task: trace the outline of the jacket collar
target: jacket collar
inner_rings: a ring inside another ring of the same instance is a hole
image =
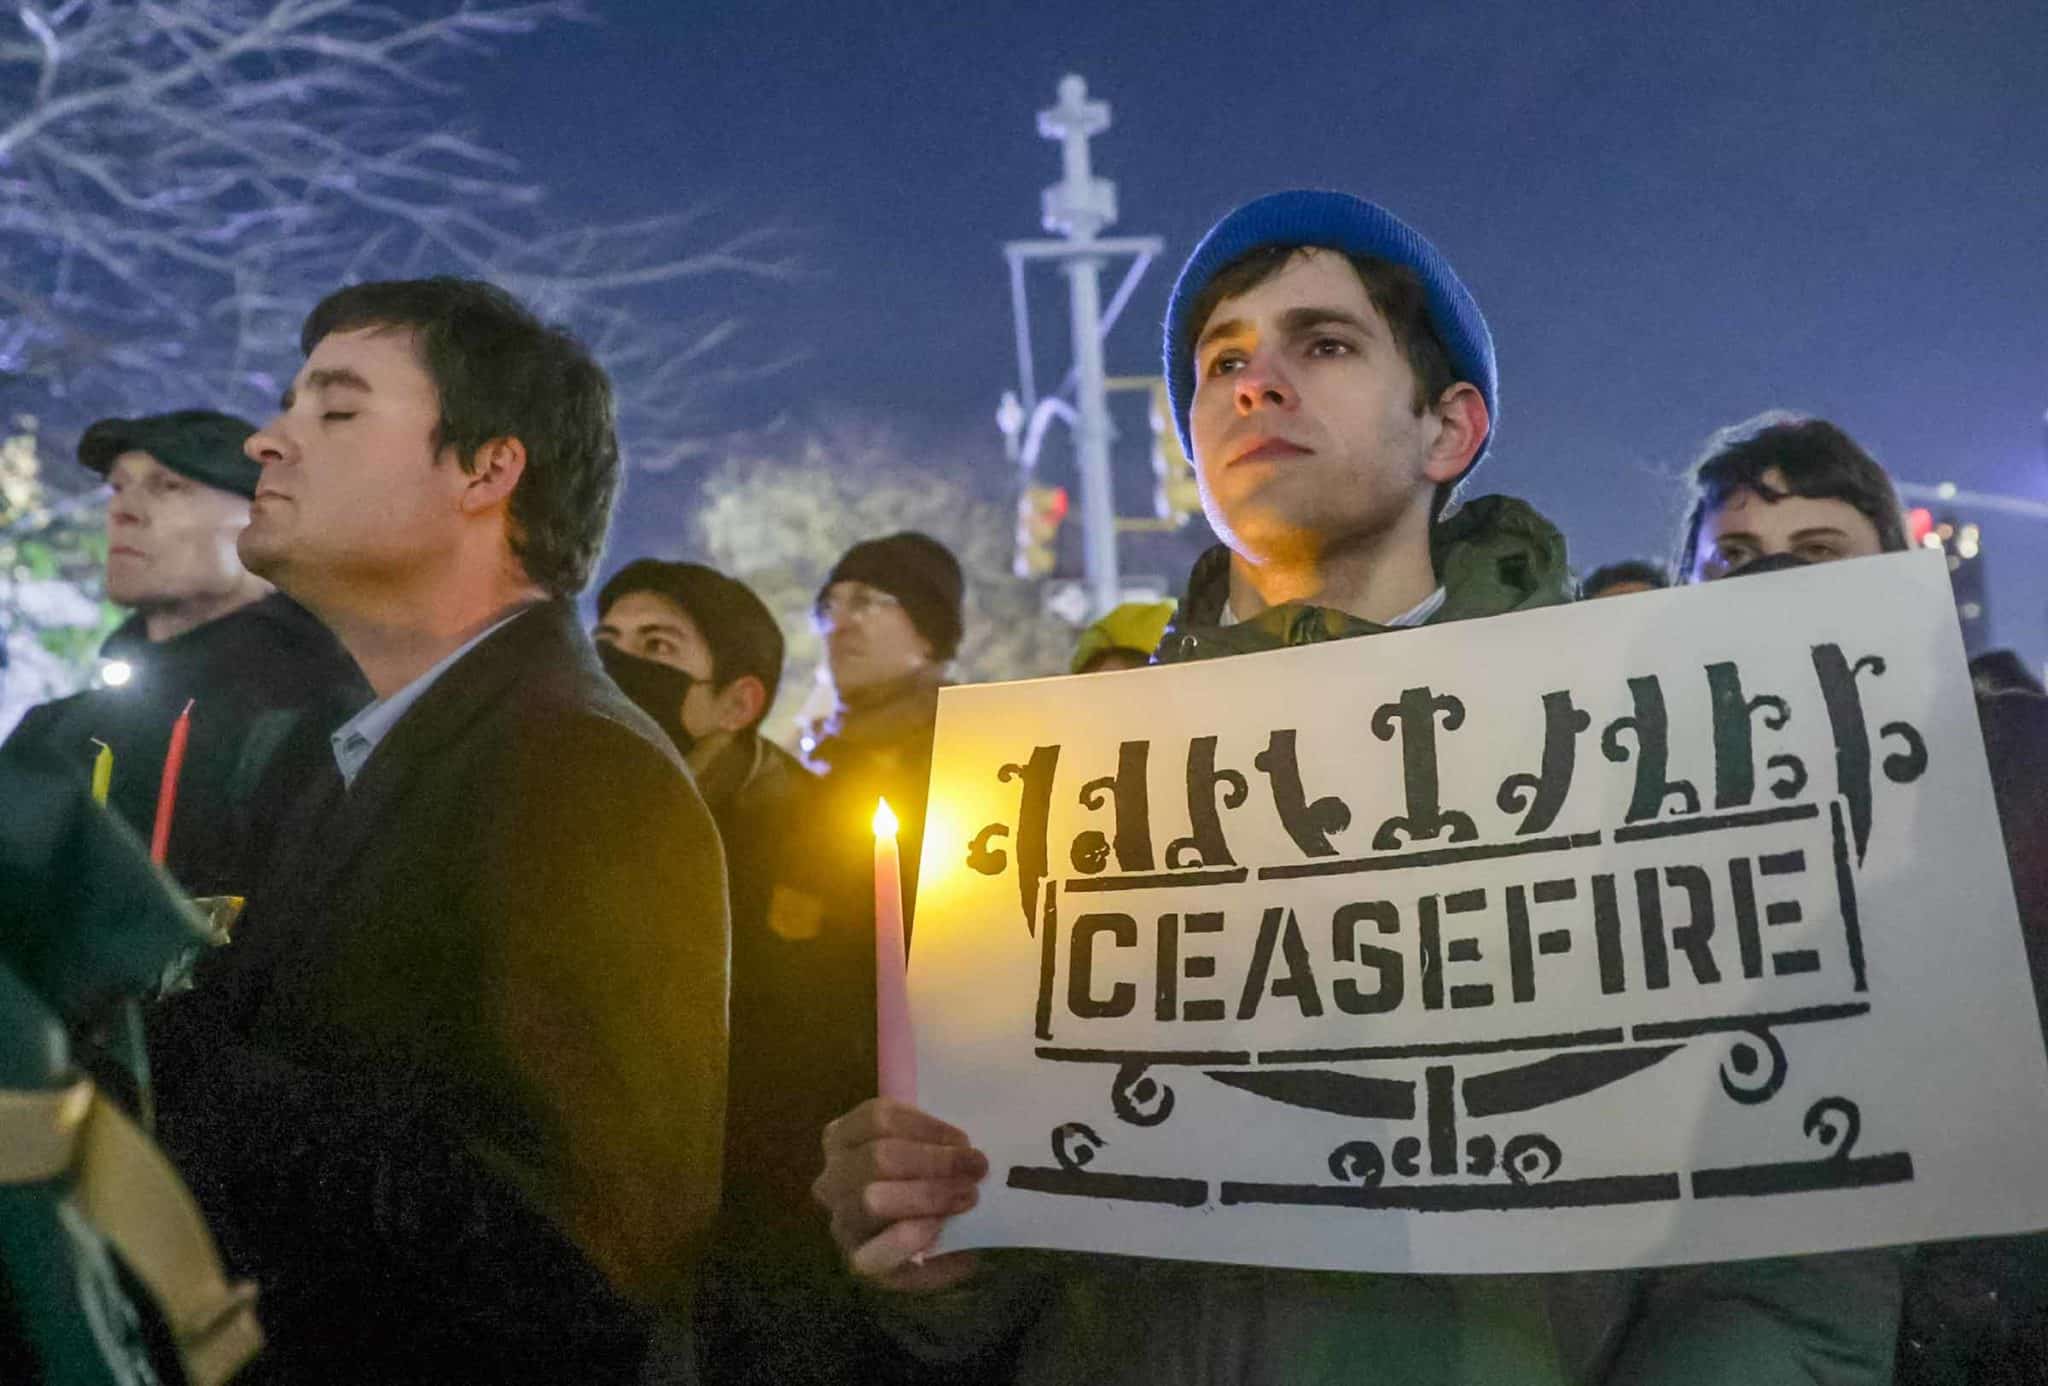
[[[1569,579],[1564,540],[1555,527],[1524,502],[1501,495],[1472,499],[1433,527],[1431,538],[1432,561],[1446,598],[1427,624],[1481,617],[1569,600]],[[1226,626],[1222,623],[1229,592],[1231,550],[1219,543],[1203,553],[1194,566],[1180,609],[1161,642],[1157,657],[1162,662],[1246,652],[1384,632],[1388,627],[1331,608],[1296,602],[1268,608],[1247,620]]]
[[[315,859],[300,864],[300,879],[327,882],[337,879],[387,818],[387,810],[442,747],[480,719],[516,685],[531,681],[537,671],[563,667],[602,678],[602,670],[569,602],[557,600],[537,603],[500,626],[449,668],[435,681],[382,740],[311,847]],[[322,775],[340,776],[330,761]]]

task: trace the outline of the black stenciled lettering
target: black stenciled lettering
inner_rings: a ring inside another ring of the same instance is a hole
[[[1494,990],[1491,984],[1453,984],[1449,989],[1451,1008],[1458,1009],[1483,1007],[1493,1004]],[[1445,895],[1442,908],[1446,914],[1479,912],[1486,907],[1486,891],[1476,888]],[[1481,960],[1477,938],[1465,937],[1450,940],[1444,951],[1445,963]]]
[[[1602,736],[1602,752],[1609,761],[1619,764],[1631,759],[1631,752],[1620,740],[1621,733],[1631,733],[1634,739],[1635,780],[1631,802],[1625,817],[1629,823],[1658,818],[1667,800],[1676,797],[1683,815],[1699,811],[1699,798],[1690,781],[1668,779],[1669,726],[1661,684],[1655,675],[1628,679],[1634,714],[1609,723]]]
[[[1253,1019],[1266,994],[1295,999],[1305,1017],[1318,1017],[1324,1012],[1307,950],[1293,911],[1279,905],[1265,909],[1238,1009],[1238,1020]],[[1270,981],[1276,946],[1285,968],[1285,974]]]
[[[1766,730],[1783,730],[1791,719],[1787,701],[1773,694],[1746,697],[1737,664],[1725,661],[1705,666],[1709,686],[1715,755],[1715,807],[1722,810],[1746,806],[1753,801],[1755,786],[1754,722],[1760,718]],[[1781,799],[1797,795],[1807,779],[1803,765],[1795,756],[1774,756],[1768,763],[1787,772],[1787,778],[1776,783],[1772,791]]]
[[[1591,887],[1594,903],[1596,949],[1602,993],[1610,995],[1620,993],[1625,987],[1625,967],[1620,941],[1620,921],[1615,878],[1612,874],[1600,873],[1591,878]]]
[[[1254,767],[1268,776],[1276,809],[1289,836],[1307,857],[1334,856],[1338,851],[1329,838],[1351,825],[1351,812],[1347,804],[1333,795],[1308,801],[1298,764],[1295,729],[1273,730],[1267,749],[1254,756]]]
[[[1247,798],[1248,784],[1241,772],[1216,767],[1217,736],[1195,737],[1190,743],[1186,768],[1186,789],[1191,828],[1190,836],[1169,843],[1165,859],[1168,870],[1235,865],[1222,829],[1220,808],[1240,808]]]
[[[1465,713],[1462,701],[1451,695],[1436,695],[1428,685],[1405,690],[1398,701],[1381,705],[1370,720],[1373,734],[1382,741],[1392,740],[1398,732],[1401,739],[1407,813],[1390,817],[1380,825],[1373,839],[1373,848],[1384,851],[1401,848],[1404,833],[1410,842],[1432,840],[1448,831],[1452,843],[1477,839],[1476,827],[1468,814],[1441,806],[1437,749],[1437,717],[1442,714],[1444,731],[1455,731],[1463,724]]]
[[[1420,986],[1425,1010],[1441,1010],[1444,1004],[1444,962],[1441,943],[1440,898],[1434,894],[1422,896],[1418,903],[1418,919]]]
[[[1496,800],[1502,812],[1528,812],[1517,831],[1518,836],[1545,832],[1554,822],[1567,799],[1575,771],[1577,737],[1591,727],[1591,715],[1575,707],[1569,690],[1560,690],[1544,693],[1545,735],[1539,773],[1534,775],[1523,773],[1509,776],[1501,785]]]
[[[1213,997],[1182,1001],[1181,1019],[1193,1022],[1225,1020],[1228,1014],[1225,1001]],[[1183,935],[1222,933],[1225,915],[1219,911],[1188,913],[1182,923]],[[1216,961],[1213,955],[1184,955],[1181,965],[1183,979],[1198,980],[1213,978],[1216,970]]]
[[[1137,946],[1138,927],[1132,915],[1117,913],[1092,913],[1079,916],[1072,926],[1069,965],[1068,1005],[1072,1014],[1081,1019],[1110,1019],[1129,1015],[1136,1003],[1136,985],[1127,981],[1117,982],[1111,987],[1107,998],[1099,999],[1094,995],[1093,982],[1096,938],[1106,934],[1119,949]]]
[[[1155,968],[1155,1019],[1162,1021],[1172,1021],[1178,1017],[1178,983],[1180,978],[1178,951],[1180,916],[1173,913],[1159,915],[1157,923]]]
[[[1826,707],[1836,748],[1837,790],[1847,802],[1851,830],[1859,864],[1867,849],[1873,810],[1871,770],[1872,746],[1857,681],[1859,675],[1883,676],[1887,665],[1881,656],[1870,655],[1850,662],[1836,643],[1811,646],[1811,656]],[[1901,721],[1884,724],[1880,736],[1896,737],[1905,749],[1885,757],[1884,773],[1897,784],[1919,779],[1930,763],[1925,739],[1911,724]]]
[[[1004,764],[996,774],[1000,783],[1021,779],[1018,825],[1015,837],[1019,901],[1028,930],[1036,934],[1038,889],[1048,870],[1047,838],[1050,802],[1061,747],[1054,745],[1036,747],[1026,764]],[[983,827],[970,844],[966,865],[984,875],[999,875],[1007,863],[1007,853],[990,845],[994,840],[1010,837],[1010,826],[999,822]]]
[[[1742,975],[1749,980],[1762,977],[1762,954],[1752,864],[1746,856],[1730,860],[1728,867]]]
[[[1522,885],[1509,885],[1504,892],[1504,904],[1507,920],[1512,1001],[1519,1004],[1534,1000],[1534,963],[1527,893]]]
[[[1634,871],[1643,943],[1645,985],[1651,989],[1663,989],[1669,986],[1669,950],[1675,948],[1684,956],[1698,982],[1711,985],[1721,979],[1709,945],[1715,928],[1711,889],[1707,874],[1702,868],[1688,865],[1664,868],[1663,879],[1673,888],[1684,892],[1688,910],[1688,922],[1666,930],[1658,873],[1654,866]]]
[[[1350,1015],[1380,1014],[1397,1009],[1404,995],[1404,959],[1397,950],[1357,941],[1358,925],[1369,922],[1381,936],[1399,933],[1399,912],[1390,901],[1351,902],[1339,908],[1332,922],[1333,953],[1338,964],[1355,961],[1378,974],[1378,986],[1365,992],[1351,978],[1338,978],[1332,982],[1332,998],[1339,1010]]]
[[[1771,955],[1773,976],[1786,976],[1820,971],[1820,956],[1814,949],[1775,950]],[[1758,871],[1766,877],[1803,874],[1806,868],[1804,851],[1795,850],[1758,857]],[[1792,925],[1803,921],[1803,909],[1798,900],[1772,901],[1765,906],[1764,919],[1766,927]]]
[[[1115,803],[1114,851],[1119,871],[1129,873],[1150,872],[1154,865],[1147,782],[1149,741],[1124,741],[1120,746],[1117,774],[1085,783],[1079,794],[1080,803],[1088,809],[1101,809],[1107,794]],[[1098,829],[1078,833],[1071,850],[1074,869],[1087,875],[1102,870],[1110,844]]]

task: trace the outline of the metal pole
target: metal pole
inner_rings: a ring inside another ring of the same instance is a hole
[[[1100,618],[1117,604],[1121,591],[1116,542],[1116,523],[1109,455],[1109,428],[1100,327],[1101,311],[1099,277],[1102,261],[1088,256],[1067,262],[1063,267],[1070,284],[1072,334],[1077,383],[1078,424],[1076,443],[1084,532],[1084,567],[1093,615]]]

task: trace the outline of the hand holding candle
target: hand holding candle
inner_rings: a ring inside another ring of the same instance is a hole
[[[907,966],[897,822],[885,799],[879,800],[874,819],[876,985],[879,1095],[914,1105],[916,1094],[916,1059],[907,998]]]
[[[190,732],[190,723],[193,701],[188,700],[172,727],[160,785],[151,841],[150,853],[152,861],[160,865],[165,862],[169,837],[174,814],[179,780]]]

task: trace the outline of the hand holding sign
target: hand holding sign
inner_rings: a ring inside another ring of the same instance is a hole
[[[1031,1246],[1317,1268],[1436,1273],[1550,1271],[1750,1258],[2048,1226],[2048,1194],[2033,1163],[2048,1122],[2048,1072],[1948,580],[1939,559],[1907,554],[1605,604],[1090,679],[949,689],[941,699],[911,980],[922,1099],[969,1125],[996,1167],[972,1213],[946,1224],[940,1246]]]
[[[956,1285],[973,1273],[977,1259],[967,1251],[939,1257],[927,1264],[918,1259],[935,1243],[945,1219],[974,1207],[978,1185],[989,1169],[986,1156],[971,1147],[965,1133],[907,1104],[888,1098],[875,1098],[828,1125],[823,1136],[825,1168],[813,1185],[813,1197],[829,1214],[832,1234],[854,1273],[892,1290],[933,1291]]]

